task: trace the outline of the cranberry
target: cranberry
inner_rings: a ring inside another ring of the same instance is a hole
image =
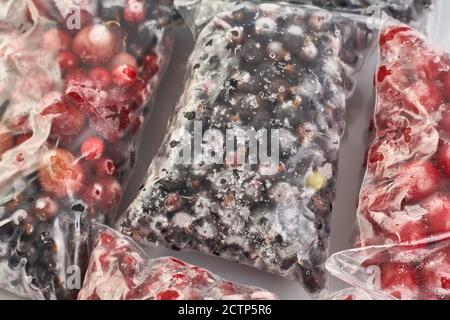
[[[63,31],[59,29],[51,29],[44,33],[41,44],[42,48],[48,52],[57,53],[61,51],[70,50],[72,43],[72,39],[70,35]]]
[[[38,179],[42,188],[47,192],[54,194],[59,197],[71,196],[81,190],[83,183],[83,173],[80,165],[76,161],[75,157],[69,152],[63,149],[56,149],[47,152],[41,160]]]
[[[83,83],[87,81],[88,77],[86,73],[83,69],[78,68],[78,69],[71,70],[66,74],[64,78],[65,86],[67,87],[71,85],[74,85]]]
[[[446,195],[442,194],[438,194],[431,197],[425,201],[420,205],[427,211],[424,217],[428,228],[428,232],[432,235],[436,235],[447,232],[450,232],[450,197]]]
[[[147,6],[146,1],[142,0],[127,0],[124,9],[124,20],[130,23],[139,23],[143,22],[146,18],[147,14]]]
[[[115,174],[116,170],[115,164],[114,164],[113,160],[104,157],[98,160],[95,165],[95,171],[97,175],[102,176],[112,176]]]
[[[35,201],[34,208],[35,213],[38,218],[43,221],[47,221],[51,219],[57,215],[59,208],[57,202],[50,197],[49,196],[45,196],[39,198]]]
[[[76,34],[72,46],[73,52],[79,56],[84,63],[91,65],[99,65],[105,63],[111,59],[114,55],[116,53],[117,41],[115,34],[109,29],[109,27],[103,24],[96,24],[84,28]]]
[[[439,181],[439,172],[433,165],[433,164],[427,161],[414,161],[403,166],[400,174],[402,178],[399,182],[402,188],[406,188],[407,192],[405,200],[409,202],[416,202],[432,194],[437,189]]]
[[[112,81],[111,75],[108,70],[105,69],[100,67],[99,67],[92,69],[89,74],[90,77],[94,82],[99,89],[105,89],[109,87],[111,85]]]
[[[90,205],[95,206],[101,209],[106,210],[111,209],[118,204],[121,198],[121,193],[122,193],[120,184],[114,178],[110,177],[98,177],[87,189],[84,195],[85,201]]]
[[[381,289],[382,289],[388,292],[393,296],[399,299],[411,298],[411,294],[418,289],[418,285],[417,280],[415,276],[414,271],[408,264],[400,263],[385,263],[380,266],[381,283]]]
[[[135,68],[129,65],[125,64],[124,65],[120,65],[114,68],[112,72],[112,77],[115,84],[121,86],[127,86],[131,85],[136,81],[137,77],[137,72]]]
[[[177,290],[166,290],[158,293],[156,297],[156,300],[176,300],[180,296]]]
[[[52,134],[59,135],[74,135],[80,132],[85,122],[85,117],[82,112],[77,109],[73,107],[68,105],[62,101],[56,101],[50,105],[46,107],[41,111],[41,115],[46,116],[48,115],[53,117],[52,126]]]
[[[439,147],[439,149],[437,153],[437,156],[438,164],[441,170],[445,173],[448,178],[450,178],[450,144],[448,143],[442,143]]]
[[[83,157],[87,160],[97,160],[101,158],[105,149],[105,146],[103,140],[97,137],[90,137],[86,139],[82,142],[81,149],[81,153]]]
[[[437,86],[437,85],[430,81],[426,82],[424,81],[420,81],[412,85],[408,90],[409,90],[406,96],[406,100],[408,108],[417,112],[419,105],[424,107],[428,113],[429,112],[436,111],[439,107],[444,101],[444,99],[440,89]]]
[[[14,145],[14,140],[13,136],[9,130],[1,125],[0,126],[0,160],[2,155],[2,154],[13,147]]]
[[[65,73],[70,70],[78,67],[79,65],[79,60],[77,56],[70,51],[63,51],[59,53],[58,58],[58,62],[62,73]]]

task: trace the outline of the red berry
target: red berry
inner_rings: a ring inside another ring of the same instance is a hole
[[[94,82],[99,89],[104,89],[108,88],[111,84],[112,82],[111,75],[108,70],[105,69],[100,67],[99,67],[92,69],[89,74],[90,77]]]
[[[89,79],[84,70],[77,68],[79,69],[70,70],[64,77],[64,82],[66,86],[67,87],[71,85],[75,85],[85,83]]]
[[[114,68],[112,72],[112,77],[115,84],[121,86],[127,86],[131,85],[136,81],[137,77],[137,73],[136,69],[129,65],[125,64],[124,65],[120,65]]]
[[[40,166],[38,179],[42,188],[47,192],[54,194],[59,197],[63,197],[72,196],[78,192],[83,187],[83,173],[80,165],[76,161],[75,157],[69,152],[63,149],[56,149],[47,152],[40,161]]]
[[[46,197],[41,197],[36,200],[34,206],[34,210],[36,215],[39,219],[43,221],[47,221],[51,219],[57,215],[59,208],[57,202],[50,197],[48,196],[44,196]]]
[[[103,247],[110,248],[115,242],[115,237],[112,235],[106,232],[102,232],[99,239]]]
[[[377,81],[379,82],[383,82],[386,77],[392,74],[392,72],[385,66],[380,66],[379,71],[378,69]]]
[[[425,161],[422,162],[414,161],[404,165],[400,174],[401,178],[399,182],[401,188],[405,188],[407,192],[405,200],[409,202],[416,202],[430,195],[437,189],[439,181],[439,173],[432,163]]]
[[[87,189],[84,196],[85,201],[90,205],[95,206],[103,210],[107,210],[111,209],[116,206],[119,202],[121,198],[121,193],[122,193],[120,184],[114,178],[110,177],[98,177]]]
[[[142,22],[146,19],[147,13],[147,6],[146,1],[142,0],[127,0],[124,9],[124,20],[130,23],[138,23]]]
[[[63,51],[59,53],[58,58],[58,62],[62,73],[65,73],[70,70],[78,67],[79,65],[79,60],[77,56],[70,51]]]
[[[450,72],[448,72],[445,78],[444,83],[444,87],[447,99],[449,99],[450,101]]]
[[[425,219],[430,235],[436,235],[447,232],[450,232],[450,197],[446,195],[442,194],[438,194],[433,196],[429,198],[421,204],[422,208],[426,210]]]
[[[105,149],[105,146],[103,140],[97,137],[91,137],[84,140],[81,146],[81,155],[87,160],[97,160],[101,158]]]
[[[177,290],[165,290],[165,291],[159,292],[156,297],[156,300],[175,300],[180,296]]]
[[[50,100],[51,104],[43,108],[40,115],[47,116],[53,116],[52,125],[52,134],[57,135],[74,135],[80,132],[85,122],[85,117],[82,112],[77,109],[73,107],[68,105],[62,101],[57,98],[59,94],[55,96],[53,92],[48,94],[42,99],[45,101],[47,97],[55,97],[55,100]]]
[[[440,168],[446,175],[446,176],[450,178],[450,144],[446,143],[442,143],[439,147],[439,149],[437,153],[437,156],[438,164]]]
[[[13,136],[9,130],[5,127],[0,124],[0,160],[3,153],[14,147],[14,140]]]
[[[408,107],[416,112],[421,105],[428,112],[436,111],[443,103],[444,99],[440,89],[432,82],[427,82],[421,81],[415,83],[409,88],[406,96],[406,100]]]
[[[57,29],[51,29],[44,33],[41,44],[42,48],[48,52],[57,53],[60,51],[69,50],[72,44],[72,40],[71,36],[64,31]]]
[[[79,56],[84,63],[91,65],[99,65],[105,63],[111,59],[114,55],[116,53],[117,41],[115,34],[104,24],[96,24],[84,28],[78,32],[74,39],[72,47],[73,52]]]
[[[381,285],[381,289],[386,291],[393,296],[399,299],[405,299],[412,298],[418,289],[418,285],[417,280],[415,276],[414,271],[408,264],[400,263],[387,263],[380,266]]]
[[[97,175],[102,176],[112,176],[115,174],[116,170],[114,163],[111,159],[107,158],[101,158],[96,162],[95,169]]]
[[[138,65],[136,60],[134,56],[126,52],[120,52],[111,60],[110,65],[111,70],[112,70],[121,65],[129,65],[135,69],[137,69]]]

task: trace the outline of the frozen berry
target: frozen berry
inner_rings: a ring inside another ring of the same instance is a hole
[[[47,152],[42,158],[40,162],[39,176],[38,177],[41,187],[47,192],[54,194],[59,197],[65,197],[74,195],[83,187],[83,173],[81,167],[77,162],[74,156],[69,152],[63,149],[56,149]]]
[[[14,145],[14,140],[13,136],[9,130],[5,127],[1,125],[0,126],[0,160],[2,155],[2,154],[13,147]]]
[[[400,299],[411,298],[410,294],[418,289],[418,285],[417,280],[415,277],[413,269],[407,264],[399,263],[387,263],[380,266],[381,283],[381,289],[386,291],[393,296]]]
[[[58,58],[58,62],[62,73],[65,73],[70,70],[78,67],[79,63],[79,60],[77,56],[70,51],[63,51],[59,53]]]
[[[428,231],[431,235],[437,235],[443,233],[450,232],[450,197],[446,195],[442,194],[438,194],[431,197],[427,199],[421,205],[426,212],[424,217],[427,223]]]
[[[95,167],[96,174],[100,176],[112,176],[115,174],[116,170],[114,162],[111,159],[107,158],[101,158],[96,162]]]
[[[439,149],[437,153],[437,157],[439,168],[445,173],[448,178],[450,178],[450,144],[446,143],[442,143],[439,147]]]
[[[425,226],[420,219],[416,221],[412,221],[402,226],[399,231],[397,235],[398,237],[397,242],[401,243],[406,242],[419,242],[426,238],[426,233]]]
[[[64,31],[57,29],[51,29],[44,33],[41,44],[42,48],[47,51],[54,53],[58,53],[60,51],[70,50],[72,44],[72,40],[71,36]]]
[[[135,68],[127,64],[123,64],[118,66],[113,69],[112,73],[112,77],[115,84],[121,86],[127,86],[131,85],[136,81],[137,77],[137,72]]]
[[[84,198],[86,202],[90,205],[95,206],[101,209],[106,210],[111,209],[118,204],[121,198],[121,193],[122,193],[120,184],[113,177],[99,177],[89,186],[84,194]]]
[[[436,190],[438,186],[439,180],[439,173],[437,169],[433,165],[433,164],[427,161],[419,162],[416,161],[406,164],[401,170],[402,181],[399,181],[401,187],[406,189],[407,193],[404,199],[409,202],[415,202],[420,200],[428,196]]]
[[[59,208],[57,202],[50,197],[48,196],[44,196],[46,197],[41,197],[36,200],[34,206],[34,210],[36,215],[39,219],[43,221],[47,221],[51,219],[57,215]]]
[[[135,69],[139,68],[136,60],[134,56],[126,52],[120,52],[111,59],[110,66],[111,70],[113,70],[117,67],[121,65],[129,65]]]
[[[89,74],[90,77],[94,82],[99,89],[105,89],[109,87],[111,85],[112,81],[111,75],[108,70],[105,69],[100,67],[99,67],[92,69]]]
[[[157,54],[153,52],[150,53],[144,56],[142,65],[143,63],[142,78],[145,80],[149,80],[159,71],[158,58]]]
[[[52,124],[52,134],[59,135],[74,135],[80,132],[85,122],[85,117],[82,112],[77,109],[73,107],[68,105],[61,100],[57,100],[52,103],[41,111],[41,115],[45,116],[49,116],[53,117]]]
[[[421,105],[428,112],[436,111],[443,102],[443,96],[440,89],[432,82],[419,81],[412,85],[409,89],[406,96],[406,100],[409,108],[415,111],[419,110]]]
[[[78,69],[71,70],[66,74],[64,78],[64,82],[66,86],[67,87],[71,85],[77,84],[81,84],[85,82],[89,79],[86,73],[83,69],[77,68]]]
[[[109,29],[109,27],[103,24],[96,24],[84,28],[75,35],[72,47],[73,52],[79,56],[82,61],[90,65],[99,65],[105,63],[111,59],[116,52],[117,46],[115,34]]]
[[[125,6],[124,9],[124,20],[130,23],[138,23],[142,22],[146,19],[147,13],[147,4],[145,0],[126,0]]]
[[[97,160],[101,158],[105,149],[105,146],[103,140],[97,137],[91,137],[84,140],[81,146],[81,155],[87,160]]]

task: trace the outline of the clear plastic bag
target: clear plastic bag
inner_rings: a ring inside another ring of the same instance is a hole
[[[277,299],[275,295],[263,289],[247,286],[226,281],[202,268],[191,265],[172,257],[165,257],[152,259],[135,243],[129,238],[111,229],[96,225],[94,229],[98,235],[91,257],[83,286],[78,295],[78,300],[272,300]]]
[[[355,27],[360,21],[310,6],[247,3],[230,6],[224,3],[228,11],[215,15],[200,33],[188,65],[185,89],[170,121],[164,142],[150,166],[147,178],[136,199],[116,223],[117,228],[142,244],[161,244],[174,249],[191,249],[218,256],[300,281],[311,293],[319,293],[327,286],[324,265],[327,256],[331,208],[335,192],[339,143],[345,127],[345,101],[354,86],[348,68],[340,59],[343,40],[341,26]],[[367,39],[360,39],[364,44],[352,48],[357,56],[359,47],[367,49]],[[272,158],[265,151],[270,143]],[[259,152],[253,147],[259,142]]]
[[[85,219],[112,220],[135,162],[141,128],[151,109],[147,103],[152,100],[170,55],[173,41],[169,26],[175,16],[167,1],[114,0],[88,1],[15,0],[2,2],[0,9],[0,104],[0,269],[2,274],[1,285],[4,289],[27,297],[52,299],[73,297],[77,290],[66,289],[65,274],[70,265],[65,256],[72,256],[76,266],[80,248],[62,245],[73,241],[60,225],[63,215],[78,217],[78,221]]]
[[[375,289],[401,299],[442,299],[450,297],[450,287],[447,282],[448,262],[447,238],[450,231],[449,164],[450,147],[449,143],[450,61],[449,54],[431,43],[422,35],[403,24],[387,19],[380,37],[380,58],[376,75],[377,99],[375,111],[373,141],[367,155],[367,169],[360,194],[359,206],[357,215],[359,232],[355,246],[364,248],[335,254],[328,263],[328,268],[332,273],[354,285],[365,287],[373,284],[368,279],[378,281]]]

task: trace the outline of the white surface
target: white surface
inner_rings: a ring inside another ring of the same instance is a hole
[[[347,129],[341,146],[337,195],[332,215],[332,233],[330,247],[330,252],[335,252],[351,247],[351,239],[355,223],[355,215],[358,195],[363,173],[362,164],[366,147],[367,131],[373,108],[373,72],[375,68],[375,51],[364,67],[364,74],[357,77],[357,89],[352,99],[348,102],[347,121]],[[145,129],[138,165],[125,197],[122,208],[125,208],[135,195],[145,176],[149,162],[156,153],[165,132],[167,120],[180,94],[184,80],[186,61],[189,56],[193,46],[192,36],[187,28],[182,28],[176,31],[176,42],[173,58],[156,100],[154,112]],[[240,265],[215,257],[207,256],[193,252],[176,252],[162,248],[149,249],[149,253],[154,256],[172,255],[201,266],[229,280],[262,287],[275,293],[283,299],[310,299],[298,283],[262,272],[250,267]],[[450,48],[450,40],[448,28],[444,23],[433,27],[432,37],[445,47]],[[335,291],[347,286],[333,277],[330,281],[330,290]],[[17,299],[17,297],[0,290],[0,299]],[[450,1],[444,1],[441,10],[450,14]]]

